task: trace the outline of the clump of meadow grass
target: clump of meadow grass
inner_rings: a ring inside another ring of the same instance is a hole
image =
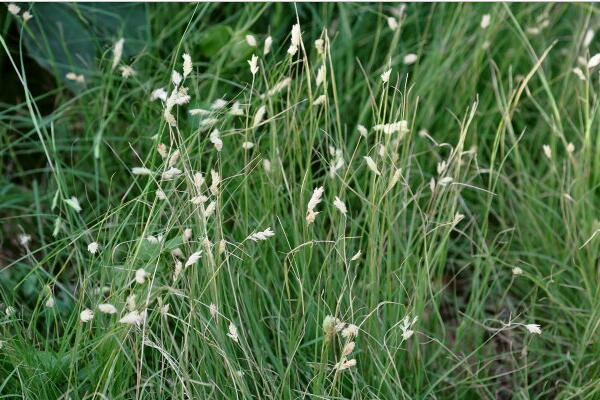
[[[97,60],[97,75],[71,71],[65,78],[83,89],[74,95],[56,79],[56,88],[39,95],[27,84],[32,61],[19,52],[18,40],[36,20],[35,8],[9,3],[1,40],[11,79],[21,90],[0,112],[3,168],[0,292],[0,394],[40,398],[478,398],[594,398],[600,394],[598,231],[599,184],[596,86],[600,47],[595,39],[597,6],[578,4],[149,4],[153,40],[139,55],[125,56],[129,40],[119,35]],[[50,96],[52,108],[40,107]]]

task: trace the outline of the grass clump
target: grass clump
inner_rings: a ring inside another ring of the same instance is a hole
[[[132,53],[129,40],[118,34],[100,45],[93,64],[62,72],[76,61],[53,60],[45,72],[22,45],[36,30],[36,6],[7,10],[1,38],[5,90],[0,111],[0,220],[0,393],[11,398],[349,398],[353,399],[474,398],[597,398],[600,394],[600,299],[598,266],[599,194],[597,67],[594,55],[600,48],[593,36],[597,7],[591,4],[205,4],[153,4],[144,6],[149,42]],[[71,3],[64,10],[86,11]]]

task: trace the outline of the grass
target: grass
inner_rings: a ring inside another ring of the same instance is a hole
[[[37,68],[20,43],[36,16],[26,24],[7,13],[2,26],[2,85],[6,85],[0,110],[0,344],[0,393],[4,399],[108,398],[437,399],[595,399],[600,398],[600,276],[599,269],[600,149],[597,70],[580,65],[600,49],[597,39],[584,46],[585,31],[595,28],[599,10],[592,4],[408,4],[396,31],[386,23],[398,4],[205,4],[147,4],[151,41],[138,54],[123,57],[119,65],[131,65],[138,74],[126,79],[114,68],[112,45],[105,45],[78,91],[69,90],[62,79]],[[182,71],[182,53],[190,53],[195,69],[184,81],[192,100],[172,110],[178,126],[165,123],[162,101],[150,101],[151,92],[160,86],[172,90],[171,70]],[[358,336],[351,339],[324,322],[328,315],[359,328]],[[307,205],[316,187],[325,187],[313,224],[306,222]],[[303,44],[293,57],[287,53],[293,23],[300,22]],[[193,252],[203,251],[199,260],[174,279],[177,248],[183,264]],[[172,165],[183,171],[179,179],[161,179],[175,150],[181,155]],[[409,130],[385,134],[374,126],[406,120]],[[189,116],[188,109],[207,108],[221,97],[228,105],[201,116]],[[129,306],[146,316],[140,324],[119,323]],[[254,53],[259,56],[259,71],[253,78],[246,61]],[[270,227],[276,235],[254,242],[247,237]],[[218,152],[208,137],[217,127],[224,147]],[[276,94],[264,95],[288,76],[292,82]],[[101,302],[115,305],[117,315],[99,312]],[[268,34],[273,38],[272,51],[264,57],[262,47]],[[228,111],[237,100],[245,112],[237,117]],[[132,167],[148,167],[152,175],[132,175]],[[193,175],[202,171],[207,182],[197,189]],[[336,195],[346,204],[346,216],[333,205]],[[315,84],[320,66],[327,66],[324,83]],[[79,213],[65,201],[73,196],[82,204]],[[246,45],[246,34],[255,34],[259,48]],[[79,314],[88,307],[95,317],[84,323]],[[407,53],[419,55],[414,65],[402,63]],[[134,280],[140,267],[148,273],[143,284]],[[326,53],[319,55],[313,41],[322,38]],[[374,159],[379,175],[368,168],[364,156]],[[479,27],[483,14],[492,16],[489,28]],[[209,198],[203,205],[189,201],[201,193]],[[212,192],[211,169],[222,178]],[[525,324],[540,324],[541,334],[530,333]],[[255,124],[255,114],[264,105],[265,119]],[[356,346],[347,357],[341,353],[352,339]],[[169,152],[164,160],[156,147],[162,142]],[[96,255],[86,249],[91,242],[100,243]],[[22,233],[32,236],[27,245],[19,244]],[[183,241],[184,229],[192,228],[191,240]],[[359,135],[358,124],[368,127],[367,137]],[[335,368],[353,358],[356,366]],[[379,78],[391,67],[389,83]],[[580,66],[585,82],[571,71]],[[208,203],[214,202],[215,212],[207,217]],[[213,127],[205,127],[207,118],[217,118]],[[313,104],[323,94],[327,97],[323,105]]]

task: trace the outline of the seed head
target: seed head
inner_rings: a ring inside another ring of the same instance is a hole
[[[90,321],[93,319],[94,315],[93,311],[87,308],[80,313],[80,320],[85,323]]]
[[[117,67],[121,60],[123,51],[124,43],[124,38],[121,38],[115,42],[113,49],[113,57],[112,68],[113,70]]]
[[[259,69],[258,64],[258,58],[257,56],[253,54],[250,60],[248,60],[248,63],[250,67],[250,71],[253,76],[255,76]]]
[[[191,74],[193,70],[193,65],[191,57],[188,53],[186,53],[182,55],[183,61],[183,77],[185,78]]]
[[[99,311],[106,314],[116,314],[117,312],[117,310],[115,306],[109,303],[102,303],[104,304],[99,304],[98,307]]]

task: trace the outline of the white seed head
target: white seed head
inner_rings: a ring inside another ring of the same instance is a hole
[[[323,193],[324,193],[324,187],[322,186],[314,189],[313,193],[308,203],[307,208],[308,211],[314,211],[317,205],[321,202]]]
[[[145,317],[144,313],[140,313],[135,310],[133,310],[123,316],[118,322],[124,324],[129,325],[140,325],[144,322]]]
[[[168,166],[170,167],[174,167],[178,160],[180,156],[180,152],[179,150],[175,150],[171,155],[169,158],[168,162]]]
[[[55,299],[51,294],[47,299],[45,303],[45,306],[48,308],[53,308],[55,305]]]
[[[257,41],[254,35],[249,34],[245,36],[246,42],[250,47],[257,47]]]
[[[94,315],[93,311],[89,309],[85,308],[80,314],[80,320],[85,323],[90,321],[93,319]]]
[[[126,65],[123,65],[119,67],[119,71],[121,72],[121,76],[126,79],[135,76],[137,73],[137,71],[130,66]]]
[[[591,43],[595,35],[595,34],[594,30],[590,28],[590,29],[587,30],[583,41],[583,47],[588,48]]]
[[[392,70],[390,68],[382,73],[380,77],[383,82],[384,83],[388,83],[391,75]]]
[[[274,231],[272,231],[270,227],[260,232],[255,232],[248,236],[247,239],[255,242],[260,241],[264,241],[271,237],[275,235]]]
[[[223,147],[223,143],[220,137],[220,132],[218,129],[214,129],[209,136],[209,138],[210,142],[214,145],[215,149],[219,152],[221,151]]]
[[[588,60],[587,67],[588,69],[592,69],[600,65],[600,53],[597,53]]]
[[[550,146],[545,144],[544,146],[543,144],[543,150],[544,154],[548,159],[552,159],[552,151],[550,147]]]
[[[404,120],[401,120],[391,123],[374,125],[373,129],[376,131],[381,131],[388,135],[394,133],[398,133],[400,138],[402,138],[410,131],[408,125],[408,121]]]
[[[141,269],[136,270],[135,277],[135,281],[139,284],[143,284],[145,281],[147,274],[147,273],[143,268],[139,268]]]
[[[380,173],[374,160],[369,156],[363,156],[364,159],[367,164],[368,168],[374,173],[377,175],[378,175],[382,174]]]
[[[78,213],[82,211],[82,208],[78,200],[75,196],[70,197],[72,198],[66,199],[64,201],[65,203],[74,210]]]
[[[182,55],[183,61],[183,77],[185,78],[191,74],[193,70],[193,63],[191,57],[188,53],[186,53]]]
[[[320,55],[324,55],[325,53],[325,41],[322,39],[317,39],[314,44],[318,54]]]
[[[399,25],[397,19],[393,17],[387,17],[387,23],[389,28],[393,31],[395,31],[398,27]]]
[[[351,359],[349,360],[343,360],[338,363],[337,363],[335,368],[340,371],[342,371],[353,367],[356,366],[357,363],[355,359]]]
[[[526,324],[525,327],[530,333],[535,334],[540,334],[542,333],[541,326],[538,324]]]
[[[73,72],[70,72],[65,75],[65,77],[66,79],[80,84],[84,84],[85,82],[85,76],[82,74],[77,74]]]
[[[24,234],[19,234],[17,238],[20,245],[24,247],[27,247],[32,238],[31,235],[22,233]]]
[[[326,95],[322,94],[324,95],[321,95],[315,100],[313,104],[316,106],[324,105],[327,99]]]
[[[587,79],[584,73],[581,68],[577,67],[576,67],[572,69],[573,73],[582,81],[586,81]]]
[[[250,67],[250,71],[253,76],[255,76],[259,69],[258,64],[258,58],[257,56],[253,54],[250,60],[247,61]]]
[[[185,267],[188,267],[193,265],[196,264],[201,257],[202,253],[202,251],[201,250],[191,254],[185,264]]]
[[[221,180],[220,176],[218,172],[212,169],[211,170],[211,185],[209,189],[212,194],[216,196],[219,192],[219,186],[221,182]]]
[[[212,317],[214,317],[218,314],[218,310],[217,306],[213,303],[211,303],[209,307],[209,310]]]
[[[267,159],[263,159],[262,164],[263,162],[263,168],[266,173],[270,173],[271,171],[271,161]]]
[[[346,206],[343,201],[336,196],[334,201],[333,204],[344,216],[345,214],[346,216],[347,210]]]
[[[162,173],[162,179],[167,180],[172,180],[179,177],[182,173],[182,171],[177,168],[173,167],[172,167]]]
[[[326,67],[324,63],[319,69],[317,73],[316,82],[316,86],[318,87],[325,81],[326,73]]]
[[[161,158],[165,159],[168,155],[169,152],[165,144],[161,143],[160,142],[157,146],[157,150],[161,157]]]
[[[21,8],[17,5],[13,3],[9,3],[7,6],[9,13],[15,16],[17,16],[21,10]]]
[[[227,336],[237,343],[239,341],[237,327],[232,323],[230,323],[228,329],[228,331]]]
[[[263,56],[265,56],[270,53],[272,45],[272,38],[273,37],[269,36],[265,39],[264,43]]]
[[[113,49],[113,55],[112,68],[113,70],[117,67],[121,60],[123,51],[124,43],[124,38],[121,38],[115,42]]]
[[[438,182],[438,184],[443,187],[447,186],[453,182],[453,178],[448,176],[441,178]]]
[[[88,244],[87,249],[91,254],[95,254],[98,252],[99,248],[99,244],[97,242],[93,242]]]
[[[418,59],[418,58],[417,54],[411,53],[407,54],[406,54],[403,59],[403,63],[406,65],[410,65],[415,63]]]
[[[519,276],[523,274],[523,270],[519,267],[514,267],[512,270],[512,274],[515,276]]]
[[[173,84],[177,87],[179,86],[182,81],[182,77],[180,73],[178,71],[174,70],[173,69],[171,76],[171,80]]]
[[[359,329],[357,325],[352,324],[348,324],[346,328],[343,329],[341,335],[345,338],[350,339],[354,338],[358,336]]]
[[[193,233],[191,228],[186,228],[183,233],[182,238],[184,243],[187,243],[191,238]]]
[[[117,312],[117,310],[115,306],[109,303],[102,303],[104,304],[99,304],[98,307],[99,311],[105,314],[116,314]]]
[[[183,269],[183,265],[181,261],[177,260],[176,259],[175,264],[173,279],[173,282],[176,282]]]
[[[204,216],[206,219],[210,218],[215,211],[216,209],[216,203],[215,201],[211,201],[204,211]]]
[[[368,131],[366,127],[362,125],[358,124],[360,125],[357,125],[357,130],[358,130],[360,135],[366,138],[368,134]]]
[[[346,356],[350,355],[353,351],[355,347],[355,342],[353,341],[349,341],[344,347],[342,351],[342,355],[345,356]]]
[[[228,104],[227,100],[220,98],[218,99],[216,99],[211,105],[211,109],[214,110],[219,110],[223,108]]]
[[[481,19],[480,26],[483,29],[487,29],[489,26],[491,21],[491,17],[490,14],[484,14]]]
[[[242,143],[242,147],[244,150],[248,150],[253,148],[255,143],[247,141]]]
[[[263,105],[256,111],[253,122],[253,128],[255,128],[260,125],[263,120],[266,113],[266,107],[267,106]]]
[[[566,150],[568,154],[572,154],[575,150],[575,147],[573,143],[569,142],[566,147]]]
[[[152,171],[150,169],[143,167],[133,167],[132,170],[132,174],[135,175],[152,175]]]
[[[244,110],[243,110],[239,101],[235,101],[231,107],[230,114],[236,116],[243,116],[244,114]]]

